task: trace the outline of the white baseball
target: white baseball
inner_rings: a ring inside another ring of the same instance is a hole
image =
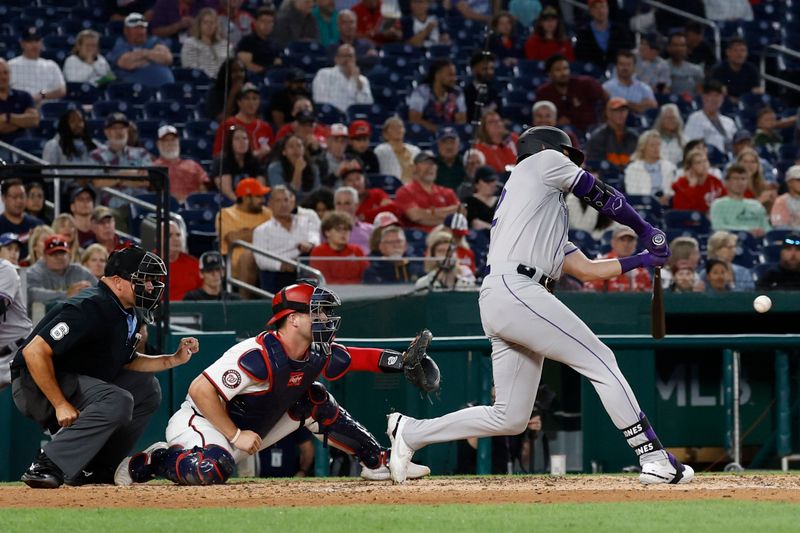
[[[756,311],[760,313],[766,313],[771,309],[772,305],[772,300],[768,296],[764,295],[760,295],[753,300],[753,306]]]

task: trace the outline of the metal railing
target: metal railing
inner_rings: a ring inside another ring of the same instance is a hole
[[[660,9],[710,27],[714,36],[715,46],[715,54],[718,61],[721,56],[721,34],[719,29],[715,22],[709,19],[697,16],[697,15],[684,11],[655,0],[642,0],[644,4],[649,5],[657,9]]]
[[[760,62],[761,88],[765,89],[766,82],[768,81],[789,89],[800,92],[800,85],[793,83],[781,78],[766,73],[766,63],[767,51],[770,50],[774,51],[780,54],[790,55],[796,58],[800,59],[800,52],[796,50],[788,48],[782,45],[776,44],[769,44],[763,51],[760,57]]]
[[[294,266],[297,270],[298,274],[302,271],[307,272],[319,280],[321,285],[325,285],[326,281],[324,275],[318,270],[295,260],[288,259],[258,248],[250,243],[240,240],[236,240],[231,243],[229,247],[229,255],[237,247],[245,248],[255,254],[270,258],[271,259]],[[269,299],[273,298],[274,294],[255,286],[235,278],[232,275],[228,277],[228,282],[237,287],[246,289],[257,294],[259,294]]]

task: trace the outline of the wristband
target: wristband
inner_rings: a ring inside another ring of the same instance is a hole
[[[629,257],[618,258],[621,268],[623,274],[630,271],[640,267],[644,266],[643,256],[639,254],[628,256]]]
[[[237,428],[237,430],[233,438],[228,441],[232,444],[235,444],[236,440],[238,439],[241,434],[241,429],[239,428]]]

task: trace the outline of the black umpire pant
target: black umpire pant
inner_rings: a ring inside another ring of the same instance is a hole
[[[78,419],[70,427],[60,428],[57,423],[53,407],[35,383],[27,370],[23,370],[12,382],[13,399],[18,409],[26,416],[33,419],[44,429],[49,429],[54,437],[43,448],[46,454],[63,472],[66,479],[74,478],[84,469],[112,474],[120,461],[128,455],[143,432],[147,423],[160,404],[161,398],[160,384],[153,374],[123,370],[111,383],[96,378],[77,374],[65,374],[58,377],[58,381],[66,398],[80,413]]]

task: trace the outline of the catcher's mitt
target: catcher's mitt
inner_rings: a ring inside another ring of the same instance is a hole
[[[440,372],[438,367],[431,357],[427,355],[426,350],[432,339],[432,333],[427,329],[423,329],[411,343],[408,349],[402,354],[403,364],[403,370],[407,380],[422,391],[428,393],[433,393],[438,392],[440,385]]]

